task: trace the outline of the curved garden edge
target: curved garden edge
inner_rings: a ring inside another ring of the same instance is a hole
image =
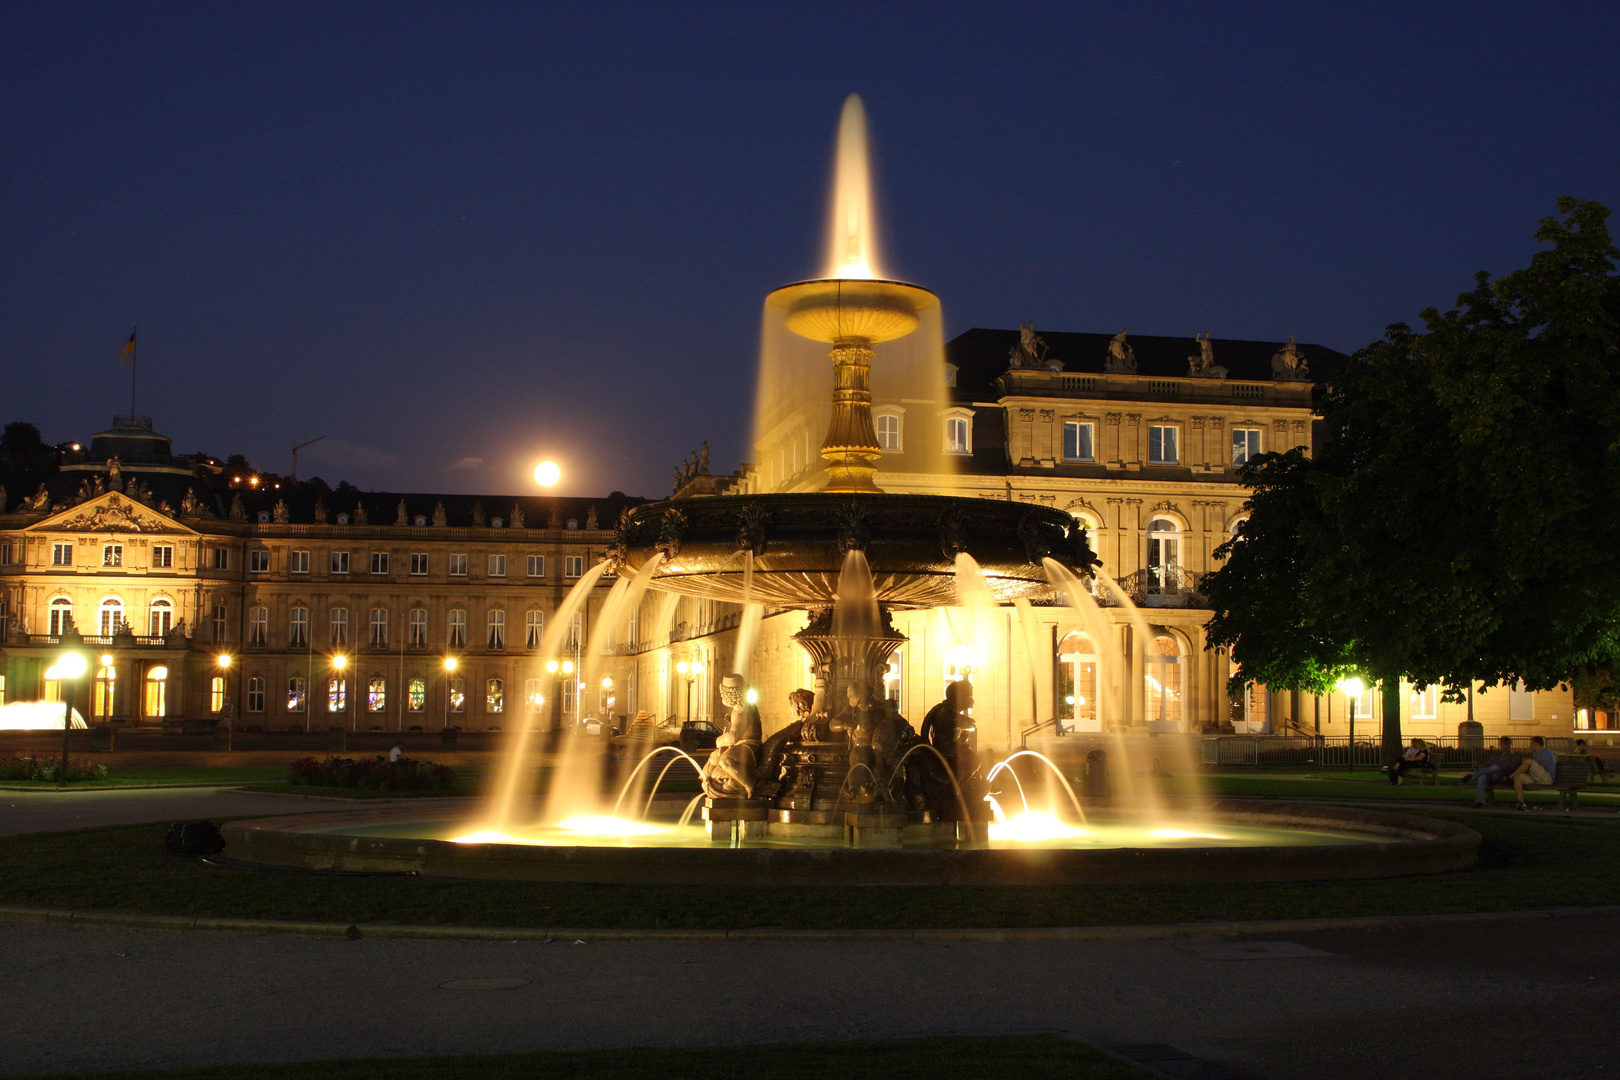
[[[1337,930],[1620,914],[1620,904],[1459,913],[1059,927],[929,929],[793,929],[762,927],[720,930],[594,929],[385,924],[151,915],[0,906],[0,924],[39,924],[88,929],[205,931],[349,938],[464,940],[468,941],[617,942],[799,942],[810,943],[869,942],[960,943],[1140,940],[1173,938],[1252,937]]]

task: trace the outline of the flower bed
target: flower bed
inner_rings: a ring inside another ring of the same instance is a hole
[[[61,776],[61,760],[59,756],[26,755],[0,761],[0,781],[33,781],[56,782],[101,781],[107,778],[106,765],[70,758],[65,777]]]
[[[358,759],[339,757],[297,759],[289,764],[289,781],[296,785],[393,791],[449,789],[456,780],[454,769],[449,766],[403,757],[391,762],[384,754],[372,758]]]

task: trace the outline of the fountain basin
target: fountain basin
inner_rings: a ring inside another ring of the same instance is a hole
[[[448,805],[395,807],[340,814],[324,813],[231,822],[223,827],[229,857],[258,865],[319,870],[410,872],[432,877],[613,884],[844,886],[956,885],[1075,886],[1245,883],[1376,878],[1464,870],[1476,863],[1480,834],[1456,823],[1408,815],[1343,807],[1227,801],[1187,818],[1183,837],[1148,840],[1149,824],[1124,812],[1095,811],[1089,821],[1101,831],[1117,827],[1121,844],[1079,847],[1075,842],[957,842],[933,836],[916,841],[918,846],[867,848],[749,840],[736,847],[708,840],[699,827],[665,840],[549,837],[535,843],[458,843],[448,838],[470,830]],[[475,808],[469,801],[457,809],[470,816]]]
[[[1076,555],[1074,519],[1061,510],[1017,502],[947,496],[816,492],[713,497],[643,505],[630,513],[622,524],[617,555],[623,567],[636,572],[658,552],[664,556],[653,578],[655,588],[722,601],[799,608],[830,607],[836,598],[846,550],[864,549],[878,603],[902,609],[957,604],[954,555],[964,550],[974,558],[997,601],[1053,596],[1041,559],[1050,556],[1084,573],[1090,564]],[[750,594],[744,554],[754,552]]]

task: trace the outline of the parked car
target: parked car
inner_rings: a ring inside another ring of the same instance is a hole
[[[715,725],[707,721],[698,720],[685,722],[681,725],[678,742],[681,749],[691,755],[701,751],[711,751],[715,748],[720,729]]]

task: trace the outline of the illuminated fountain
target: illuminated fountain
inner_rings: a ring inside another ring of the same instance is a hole
[[[873,426],[871,384],[878,345],[904,340],[939,309],[928,289],[879,276],[875,259],[863,113],[852,96],[841,121],[827,276],[778,288],[765,301],[794,336],[831,347],[831,411],[819,455],[826,465],[822,489],[680,499],[644,505],[626,515],[607,559],[583,578],[549,625],[540,655],[557,656],[568,618],[608,569],[618,573],[582,660],[584,684],[593,685],[600,659],[648,590],[664,594],[658,624],[666,629],[681,595],[742,606],[738,666],[745,674],[763,608],[804,611],[808,624],[793,637],[809,658],[815,687],[792,722],[764,738],[755,698],[742,674],[726,675],[720,693],[732,712],[720,745],[705,763],[686,757],[705,787],[674,822],[649,816],[658,784],[684,754],[666,746],[639,757],[615,793],[602,790],[602,739],[577,729],[564,736],[545,795],[536,794],[537,753],[526,730],[515,731],[492,798],[459,821],[425,822],[416,807],[286,825],[278,821],[228,825],[234,854],[275,862],[360,868],[408,866],[424,873],[559,880],[772,883],[983,881],[1013,882],[1189,880],[1214,874],[1244,880],[1381,875],[1469,865],[1479,837],[1444,823],[1314,808],[1205,806],[1169,814],[1122,769],[1125,807],[1084,807],[1059,769],[1045,756],[1022,750],[998,762],[980,759],[971,708],[972,683],[959,680],[918,728],[876,694],[892,654],[907,639],[893,627],[892,611],[961,608],[979,634],[999,607],[1013,604],[1028,635],[1031,601],[1066,601],[1091,630],[1105,625],[1088,585],[1098,561],[1079,522],[1058,509],[1011,501],[883,492],[875,482],[882,451]],[[1127,693],[1124,657],[1113,659],[1110,694]],[[1103,576],[1098,587],[1123,594]]]

